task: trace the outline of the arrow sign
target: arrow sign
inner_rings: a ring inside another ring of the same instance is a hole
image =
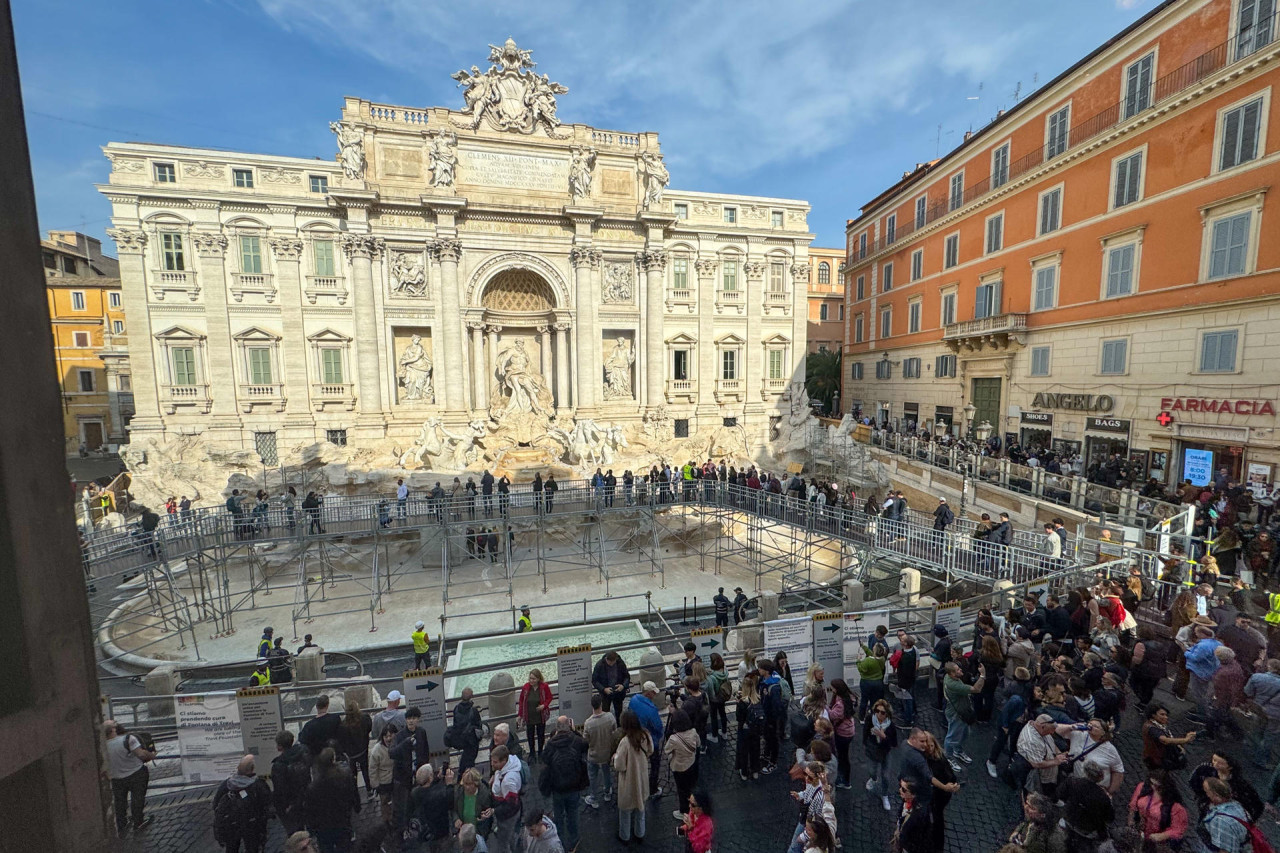
[[[705,648],[713,649],[720,644],[716,640],[713,639],[709,641],[701,644],[701,648]]]
[[[417,686],[416,690],[420,691],[424,690],[429,691],[435,690],[440,685],[435,682],[431,681],[426,681],[426,682]]]
[[[821,631],[833,633],[842,630],[842,625],[834,623],[820,629]]]

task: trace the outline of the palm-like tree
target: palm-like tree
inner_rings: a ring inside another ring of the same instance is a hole
[[[825,410],[830,411],[833,399],[840,391],[842,362],[840,352],[821,350],[807,355],[805,366],[805,389],[810,397],[821,401]]]

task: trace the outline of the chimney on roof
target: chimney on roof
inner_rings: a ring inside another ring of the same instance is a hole
[[[973,133],[970,129],[964,133],[963,141],[967,142],[973,137]]]
[[[1002,118],[1005,113],[1005,109],[1000,109],[997,113],[995,118],[997,120],[1001,118]]]

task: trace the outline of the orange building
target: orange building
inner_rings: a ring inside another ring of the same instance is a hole
[[[988,421],[1000,437],[1082,453],[1087,463],[1114,451],[1131,455],[1159,480],[1203,479],[1223,468],[1237,481],[1274,482],[1280,447],[1276,413],[1280,394],[1280,209],[1280,114],[1280,42],[1274,5],[1240,0],[1172,0],[1163,3],[940,159],[917,167],[867,205],[847,226],[844,406],[884,420],[960,432]]]
[[[844,302],[844,287],[839,270],[845,261],[845,253],[843,249],[820,248],[810,246],[809,251],[810,273],[808,287],[808,352],[813,353],[821,350],[838,351],[843,343],[845,307]]]

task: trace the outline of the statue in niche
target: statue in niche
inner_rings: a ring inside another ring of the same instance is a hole
[[[366,165],[366,161],[363,149],[363,134],[358,129],[341,122],[331,122],[329,126],[331,131],[336,134],[340,152],[340,160],[346,177],[355,180],[363,180]]]
[[[426,296],[426,280],[423,262],[420,255],[407,253],[396,253],[393,257],[391,265],[392,292],[415,297]]]
[[[434,403],[434,395],[432,387],[433,364],[421,342],[421,337],[416,334],[412,336],[410,345],[403,351],[398,361],[397,379],[405,388],[405,400],[421,400]]]
[[[604,399],[609,400],[630,400],[634,398],[632,383],[632,366],[636,359],[635,350],[626,338],[618,337],[613,348],[604,364],[605,374]]]
[[[643,209],[653,209],[661,202],[663,191],[669,183],[669,172],[662,161],[661,157],[651,152],[645,152],[640,155],[639,167],[644,187]]]
[[[532,370],[531,363],[522,339],[517,339],[514,345],[502,351],[497,358],[496,371],[500,381],[500,387],[506,396],[505,401],[496,399],[491,407],[491,416],[496,419],[503,417],[532,413],[550,419],[554,413],[553,396],[542,376]]]
[[[435,135],[429,151],[430,185],[434,187],[450,187],[454,185],[455,174],[458,158],[456,151],[457,137],[453,132],[440,132]]]
[[[594,148],[574,146],[572,150],[572,157],[569,169],[569,187],[571,197],[575,200],[590,197],[592,179],[592,173],[596,160],[597,153]]]

